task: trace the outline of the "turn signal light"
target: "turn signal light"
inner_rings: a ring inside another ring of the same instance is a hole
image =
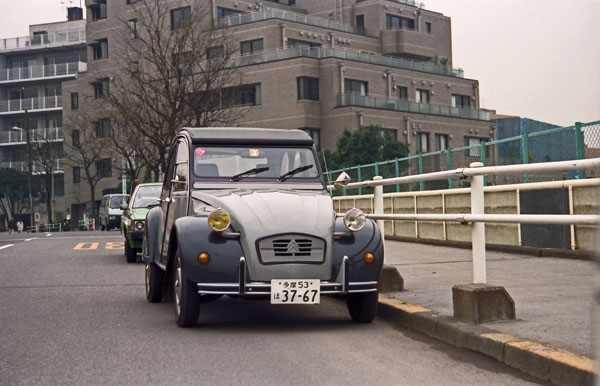
[[[364,257],[364,261],[368,264],[372,264],[375,259],[374,255],[371,253],[365,253]]]
[[[202,264],[207,264],[210,260],[210,255],[204,252],[198,255],[198,261]]]

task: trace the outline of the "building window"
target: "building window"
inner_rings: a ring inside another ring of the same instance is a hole
[[[297,79],[297,94],[298,100],[310,100],[319,101],[319,78],[299,77]]]
[[[97,173],[100,178],[113,176],[112,175],[111,160],[110,158],[105,158],[98,161],[96,161],[96,167]]]
[[[93,53],[93,59],[96,60],[103,59],[108,57],[108,43],[107,39],[102,39],[91,45]]]
[[[127,0],[127,4],[134,4],[138,2],[139,1],[141,0]]]
[[[321,149],[320,130],[321,129],[315,128],[309,128],[303,127],[305,128],[298,128],[301,130],[305,132],[310,135],[314,142],[316,149],[319,150]]]
[[[432,27],[431,22],[425,22],[425,29],[428,34],[431,34],[432,32]]]
[[[364,15],[357,15],[356,18],[356,27],[362,29],[364,29],[365,25],[365,19]]]
[[[408,100],[408,88],[403,86],[397,86],[397,97],[402,100]]]
[[[260,39],[253,40],[241,42],[241,53],[242,55],[255,53],[263,50],[263,40],[262,38]]]
[[[170,11],[171,15],[171,29],[174,30],[186,27],[190,25],[191,19],[191,6],[179,8]]]
[[[129,21],[128,19],[129,33],[130,39],[134,39],[138,38],[138,28],[137,19],[130,19]]]
[[[466,95],[454,94],[452,94],[452,107],[470,108],[470,97]]]
[[[429,145],[428,141],[429,137],[428,133],[424,132],[420,132],[418,133],[417,134],[417,152],[420,153],[427,153],[429,150]]]
[[[345,93],[350,93],[363,95],[367,95],[368,93],[368,82],[364,81],[349,79],[345,79],[344,84],[345,89]]]
[[[436,150],[439,151],[443,151],[448,149],[449,147],[449,142],[448,135],[444,134],[437,134],[435,135],[436,145]]]
[[[75,147],[79,147],[80,145],[80,133],[78,129],[74,129],[71,134],[72,138],[72,146]]]
[[[103,138],[108,136],[110,127],[110,121],[108,118],[104,118],[97,121],[95,123],[95,127],[96,137],[99,138]]]
[[[386,14],[386,26],[388,30],[393,29],[404,29],[415,30],[415,20],[413,19],[397,16],[389,14]]]
[[[430,101],[430,93],[428,90],[418,89],[416,91],[416,102],[419,103],[423,103],[428,104]]]
[[[206,50],[206,56],[208,60],[212,60],[224,57],[225,53],[224,46],[220,46],[208,47]]]
[[[243,12],[236,10],[229,9],[225,8],[219,7],[217,9],[217,20],[220,21],[231,16],[236,15],[243,13]],[[219,23],[223,26],[228,26],[221,23]]]
[[[80,167],[73,167],[73,183],[80,183]]]
[[[109,79],[107,78],[102,78],[97,81],[92,83],[92,84],[94,88],[94,98],[97,99],[101,98],[105,98],[108,96],[109,90]]]
[[[73,92],[72,94],[71,92],[71,110],[78,110],[79,106],[78,101],[78,94],[77,92]]]
[[[481,156],[480,145],[481,143],[485,142],[485,139],[476,137],[465,137],[465,146],[469,146],[469,149],[466,150],[465,155],[468,156],[475,157],[479,157]]]
[[[95,3],[89,6],[92,21],[96,21],[100,20],[108,18],[107,17],[107,7],[106,0],[96,0]]]
[[[179,75],[188,73],[187,70],[191,69],[190,64],[192,61],[192,52],[188,51],[176,54],[173,54],[173,65],[177,70]]]
[[[221,95],[221,107],[226,108],[240,106],[249,106],[260,105],[262,104],[261,93],[261,84],[254,84],[250,85],[245,85],[236,87],[232,87],[224,89]]]
[[[287,41],[287,46],[290,47],[304,47],[311,48],[320,47],[321,45],[320,43],[307,41],[299,40],[288,38]]]

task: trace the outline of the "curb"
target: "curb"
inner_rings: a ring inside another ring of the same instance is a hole
[[[412,305],[380,294],[378,316],[382,317],[455,346],[471,350],[493,358],[513,368],[518,369],[539,379],[563,386],[588,386],[593,384],[594,377],[598,375],[595,369],[596,364],[594,360],[568,351],[556,348],[526,339],[501,333],[479,325],[462,322],[455,318],[447,316],[439,315],[428,309],[417,305]]]

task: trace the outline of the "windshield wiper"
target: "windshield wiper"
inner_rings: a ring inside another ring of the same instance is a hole
[[[269,167],[257,167],[237,174],[231,177],[230,181],[235,182],[233,181],[238,181],[240,178],[245,176],[252,175],[264,172],[269,170]]]
[[[282,182],[286,180],[292,176],[299,173],[309,169],[313,167],[313,164],[309,164],[311,165],[307,165],[301,166],[290,171],[280,176],[277,180],[278,182]]]

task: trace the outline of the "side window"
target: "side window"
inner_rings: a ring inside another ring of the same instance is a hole
[[[189,154],[187,145],[184,141],[180,141],[177,148],[176,161],[175,174],[173,179],[177,181],[173,186],[173,191],[185,191],[187,187],[188,175],[188,166]]]
[[[162,187],[161,198],[168,197],[171,189],[171,181],[173,176],[173,172],[175,163],[176,148],[174,147],[171,151],[169,156],[169,160],[167,165],[167,169],[164,178],[163,186]]]

